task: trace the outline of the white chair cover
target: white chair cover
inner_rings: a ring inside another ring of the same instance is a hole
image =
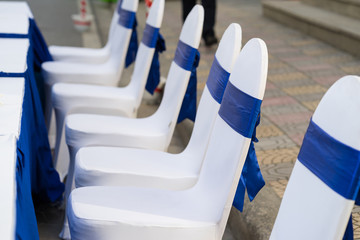
[[[66,141],[69,146],[70,154],[70,165],[68,179],[73,179],[73,171],[76,151],[82,147],[97,145],[114,146],[137,147],[162,150],[166,150],[169,144],[175,126],[181,103],[191,72],[179,67],[174,61],[171,66],[163,100],[159,108],[156,113],[149,117],[140,119],[133,119],[111,116],[107,116],[84,114],[75,114],[67,116],[66,125]],[[203,8],[198,5],[192,10],[185,22],[179,39],[194,48],[199,46],[203,21]]]
[[[140,105],[153,56],[154,56],[155,46],[150,47],[141,42],[136,57],[134,70],[129,86],[122,88],[101,86],[80,84],[58,83],[53,86],[52,93],[52,103],[55,111],[57,132],[54,158],[54,166],[59,173],[62,180],[66,176],[69,164],[69,153],[65,141],[64,122],[65,118],[68,114],[79,113],[86,113],[112,115],[116,115],[134,118]],[[165,0],[156,0],[152,5],[146,23],[150,27],[158,29],[161,27],[165,3]],[[145,38],[150,35],[143,34]],[[151,34],[156,37],[158,34]]]
[[[139,147],[153,149],[166,150],[170,142],[179,112],[181,104],[190,76],[190,72],[180,67],[177,63],[173,62],[170,69],[163,99],[158,110],[151,116],[147,118],[137,119],[132,119],[120,117],[85,114],[72,114],[67,117],[65,129],[66,141],[69,147],[70,157],[70,161],[65,189],[65,200],[67,199],[71,191],[74,187],[74,179],[73,177],[76,152],[82,147],[93,145]],[[187,17],[180,35],[180,40],[193,49],[197,49],[200,43],[204,15],[203,8],[197,4]],[[83,122],[79,126],[79,121]]]
[[[113,36],[119,44],[111,45],[110,51],[111,55],[106,62],[97,64],[76,63],[70,62],[46,62],[42,64],[42,71],[45,83],[45,95],[46,100],[45,115],[45,119],[48,129],[50,129],[52,115],[51,94],[51,90],[53,85],[60,82],[73,83],[80,83],[110,86],[116,86],[119,82],[124,66],[126,53],[130,40],[132,29],[127,26],[123,26],[123,24],[117,24]],[[138,0],[123,0],[122,9],[133,13],[137,11],[138,5]],[[128,18],[127,15],[124,15],[124,20]],[[135,17],[133,14],[133,20]]]
[[[222,117],[218,116],[215,122],[199,179],[195,186],[187,190],[177,191],[144,188],[124,187],[87,187],[75,189],[72,193],[68,203],[68,216],[72,236],[74,240],[81,239],[118,239],[120,235],[125,239],[146,239],[150,240],[169,239],[176,240],[191,239],[218,240],[222,237],[245,159],[251,139],[243,136],[234,130]],[[235,64],[230,80],[232,88],[240,89],[247,95],[261,100],[264,94],[267,72],[267,55],[265,43],[258,39],[252,39],[244,48]],[[248,79],[246,72],[258,71],[255,79]],[[226,89],[221,108],[223,107],[226,98],[232,98],[236,95],[227,95]]]
[[[152,150],[128,148],[104,147],[89,147],[81,148],[76,156],[75,177],[75,183],[77,187],[101,185],[126,186],[134,186],[151,187],[169,189],[183,189],[188,188],[196,183],[205,154],[210,136],[221,102],[216,93],[221,92],[221,98],[226,86],[228,78],[241,47],[241,27],[237,24],[231,24],[225,32],[219,44],[208,80],[211,90],[206,85],[201,97],[194,127],[191,138],[187,147],[181,154],[173,154]],[[217,84],[215,88],[210,84],[214,82]],[[219,64],[223,71],[218,70]],[[223,80],[225,74],[226,80]]]
[[[296,162],[283,197],[279,211],[270,239],[300,239],[342,239],[355,201],[344,197],[331,188],[322,180],[298,160]],[[319,104],[311,120],[326,133],[339,142],[356,151],[360,151],[360,100],[359,96],[360,90],[360,78],[355,76],[346,76],[336,82],[326,93]],[[335,169],[331,176],[336,178],[335,174],[343,169]],[[333,151],[335,145],[328,146],[327,151]],[[338,158],[339,164],[349,159]],[[358,181],[359,176],[358,172],[352,177]],[[329,165],[334,159],[324,159]],[[316,163],[319,159],[315,158],[310,160]],[[353,160],[359,163],[359,158]],[[326,164],[321,168],[327,168]],[[341,153],[335,152],[335,154],[345,154]],[[344,185],[345,188],[349,187]]]

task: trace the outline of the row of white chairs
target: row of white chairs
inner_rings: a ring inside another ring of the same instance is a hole
[[[75,182],[77,187],[84,187],[75,190],[69,201],[68,211],[73,239],[116,239],[120,237],[131,239],[221,239],[244,158],[248,139],[241,137],[218,113],[221,101],[209,85],[209,81],[214,81],[214,68],[221,66],[224,72],[231,73],[230,83],[244,92],[250,94],[256,92],[256,81],[264,81],[267,64],[266,48],[262,40],[256,39],[249,41],[238,56],[241,43],[241,28],[233,23],[225,32],[215,56],[218,64],[214,63],[209,75],[209,79],[200,102],[194,129],[190,142],[186,149],[181,154],[171,154],[161,151],[132,148],[120,148],[112,146],[92,146],[81,148],[76,155],[75,170]],[[358,162],[360,154],[360,130],[359,123],[360,101],[358,97],[360,90],[360,78],[355,76],[347,76],[335,83],[325,95],[314,114],[302,148],[287,187],[270,239],[339,239],[343,237],[359,186]],[[14,209],[14,172],[15,146],[16,136],[7,134],[15,131],[18,135],[18,127],[23,79],[11,78],[2,78],[0,91],[1,95],[0,115],[0,158],[2,162],[1,182],[11,183],[1,186],[1,192],[8,197],[2,198],[0,206],[2,214],[0,232],[3,239],[12,239],[15,226]],[[27,53],[17,44],[26,40],[12,41],[2,40],[2,48]],[[24,69],[24,64],[13,64],[14,69]],[[16,111],[16,115],[8,115],[9,107]],[[5,10],[8,2],[2,2],[1,10]],[[235,96],[225,93],[224,98]],[[218,90],[223,91],[226,86],[222,85]],[[13,54],[2,58],[12,59]],[[330,174],[322,169],[330,170]],[[8,44],[16,46],[12,48]]]
[[[66,176],[67,172],[66,167],[68,164],[68,153],[66,147],[64,149],[64,140],[61,140],[63,127],[64,117],[60,118],[56,126],[56,134],[55,133],[55,124],[54,113],[51,99],[53,86],[57,83],[69,83],[88,84],[114,87],[118,86],[125,63],[125,59],[132,32],[132,27],[127,26],[135,20],[135,15],[138,5],[138,0],[134,1],[125,1],[115,10],[109,35],[109,39],[105,47],[99,50],[82,49],[71,47],[59,47],[54,46],[49,48],[50,52],[56,61],[42,63],[42,71],[45,83],[45,96],[46,100],[45,115],[45,120],[50,137],[50,143],[53,142],[54,135],[56,135],[55,146],[54,164],[62,179]],[[151,23],[153,27],[158,28],[159,22],[154,18]],[[145,54],[153,54],[153,51],[144,49]],[[134,76],[138,82],[142,81],[141,76]],[[59,153],[62,160],[58,163]],[[147,64],[147,58],[145,58],[143,64]],[[119,17],[121,12],[123,12],[123,18]],[[101,96],[101,100],[107,97]],[[81,90],[79,94],[85,91]],[[59,85],[57,88],[62,89]]]
[[[81,188],[73,190],[68,201],[67,216],[70,223],[70,233],[66,222],[62,237],[75,239],[116,239],[121,237],[128,239],[221,239],[229,214],[251,139],[243,136],[236,131],[236,127],[217,111],[221,108],[226,109],[228,104],[237,99],[237,93],[241,92],[261,101],[265,90],[267,71],[267,52],[265,43],[259,39],[251,39],[239,53],[241,45],[241,27],[233,23],[225,32],[220,42],[208,80],[200,101],[193,133],[187,148],[181,154],[170,154],[165,152],[169,144],[189,74],[174,61],[170,70],[163,100],[158,110],[153,116],[143,119],[128,119],[136,116],[136,111],[120,114],[116,112],[124,105],[110,106],[127,94],[118,89],[78,84],[56,84],[53,88],[53,105],[62,126],[66,117],[66,139],[70,152],[70,165],[67,182],[66,200],[74,186]],[[319,179],[317,175],[297,161],[280,209],[272,234],[270,239],[338,239],[343,235],[354,201],[344,198]],[[354,137],[350,130],[360,129],[353,124],[347,124],[345,116],[360,117],[345,110],[344,104],[348,104],[359,91],[360,82],[358,77],[346,77],[333,86],[322,100],[312,120],[331,136],[359,151],[359,134]],[[203,19],[203,8],[196,6],[185,21],[179,40],[196,49],[199,45]],[[155,0],[146,23],[160,28],[164,6],[164,0]],[[210,88],[209,81],[219,81],[218,70],[230,74],[230,84],[226,87],[241,90],[225,91],[223,105],[221,100],[226,85],[217,85],[218,89]],[[145,84],[144,64],[135,63],[143,77],[142,92]],[[130,1],[135,9],[135,1],[123,0],[124,8]],[[360,101],[351,105],[359,110]],[[324,227],[328,228],[330,223],[332,231],[324,231]],[[239,117],[233,112],[230,119]],[[220,100],[216,97],[216,93],[221,95]],[[344,92],[351,92],[348,98]],[[56,134],[64,134],[62,129]],[[112,116],[108,115],[122,115],[126,117]]]
[[[65,119],[68,114],[81,113],[86,113],[114,115],[122,116],[130,118],[135,118],[140,105],[155,49],[155,46],[149,46],[144,43],[146,39],[156,39],[162,22],[164,7],[164,3],[159,2],[159,4],[155,4],[153,9],[149,14],[146,24],[148,29],[153,30],[144,32],[143,40],[140,44],[135,62],[134,71],[129,84],[125,87],[117,87],[120,77],[116,76],[110,84],[106,75],[101,69],[103,65],[108,63],[111,59],[116,58],[121,60],[116,67],[114,64],[114,72],[117,68],[121,73],[126,53],[123,49],[127,49],[129,42],[129,38],[132,30],[119,24],[112,28],[114,32],[110,37],[108,45],[114,46],[110,40],[115,38],[115,33],[121,37],[117,37],[117,48],[123,51],[120,53],[113,50],[110,58],[105,63],[97,64],[84,64],[61,61],[49,62],[43,64],[43,70],[46,83],[53,82],[48,85],[48,89],[52,89],[52,98],[49,97],[48,100],[54,108],[56,117],[56,140],[54,160],[54,164],[62,179],[66,176],[69,164],[69,153],[65,143]],[[125,11],[136,12],[138,1],[125,1],[122,5]],[[80,71],[75,75],[67,72],[64,76],[62,70],[67,68],[69,64],[73,66],[74,71]],[[91,69],[99,68],[99,74],[103,76],[100,78],[92,73]],[[119,20],[122,17],[115,17],[119,14],[115,11],[114,18]],[[84,68],[77,68],[77,64],[81,65]],[[92,82],[87,76],[91,74]],[[49,71],[50,68],[56,69],[56,71]],[[51,79],[57,79],[54,83]],[[128,21],[125,14],[125,21]],[[73,75],[69,79],[68,75]],[[61,72],[59,75],[57,71]]]
[[[157,112],[148,118],[140,119],[128,119],[135,116],[140,102],[148,72],[154,51],[154,47],[150,48],[142,42],[136,59],[133,77],[128,87],[124,89],[110,88],[86,85],[72,84],[57,84],[52,87],[52,91],[57,118],[61,118],[63,123],[67,113],[92,113],[114,115],[119,115],[123,117],[92,115],[92,116],[72,114],[66,118],[66,138],[70,151],[70,163],[65,194],[66,200],[73,186],[73,172],[76,152],[81,147],[89,145],[103,145],[137,147],[163,150],[167,149],[173,132],[190,75],[190,71],[183,69],[181,61],[194,61],[194,54],[187,56],[186,49],[196,50],[199,45],[203,20],[202,8],[198,6],[194,13],[189,16],[189,20],[185,23],[180,38],[177,55],[180,59],[174,59],[170,69],[162,103]],[[160,28],[164,9],[164,0],[154,1],[147,20],[147,25],[153,28]],[[124,0],[121,6],[131,8],[134,13],[137,6],[137,1]],[[87,137],[83,137],[84,130],[77,126],[78,121],[82,122],[81,127],[86,127]],[[64,62],[44,63],[45,66],[60,64]],[[125,27],[120,26],[120,30],[128,31]],[[66,237],[67,233],[63,231],[61,235]],[[95,100],[88,101],[95,95]],[[100,120],[100,126],[98,117],[105,118]],[[44,77],[48,79],[47,72]],[[79,94],[80,90],[85,94]],[[62,108],[65,104],[69,104]]]
[[[203,206],[201,212],[206,213],[208,209],[200,199],[204,199],[203,190],[211,187],[213,194],[209,195],[213,197],[218,196],[219,200],[215,200],[214,209],[206,215],[214,222],[205,228],[201,222],[198,228],[192,228],[190,223],[198,219],[179,220],[189,227],[181,231],[188,235],[194,235],[190,238],[198,238],[203,235],[201,239],[217,239],[222,236],[235,192],[238,180],[246,155],[241,154],[248,149],[250,140],[235,132],[222,120],[218,131],[228,131],[230,136],[235,135],[231,140],[238,140],[232,144],[217,137],[213,137],[216,142],[212,148],[207,148],[222,98],[216,100],[212,95],[219,91],[222,96],[227,82],[220,84],[214,75],[216,87],[210,90],[206,87],[200,102],[197,119],[195,123],[194,133],[186,150],[181,154],[173,155],[151,150],[141,150],[133,148],[94,147],[89,150],[108,156],[108,160],[115,158],[113,150],[118,151],[126,150],[119,156],[128,163],[121,165],[126,168],[126,164],[135,171],[124,174],[113,171],[111,175],[119,180],[112,179],[109,184],[128,186],[142,186],[141,182],[147,182],[148,186],[167,189],[166,194],[172,195],[174,189],[183,189],[184,193],[196,183],[198,190],[189,192],[182,196],[183,192],[176,193],[172,198],[178,202],[184,196],[188,200],[182,203],[197,203]],[[70,115],[67,119],[66,128],[67,140],[72,158],[81,147],[83,154],[77,154],[76,161],[85,162],[89,161],[102,163],[97,158],[87,159],[87,148],[82,148],[90,145],[106,145],[111,146],[118,145],[124,147],[142,147],[160,150],[166,150],[158,137],[153,138],[153,142],[147,139],[143,140],[137,137],[136,142],[128,136],[115,136],[117,127],[125,119],[111,116],[82,115]],[[267,70],[267,55],[265,43],[258,39],[253,39],[244,49],[238,63],[237,75],[244,75],[243,86],[238,82],[232,83],[237,87],[241,87],[242,91],[255,98],[262,99],[265,89]],[[234,63],[238,56],[241,45],[241,29],[239,25],[233,23],[225,33],[217,51],[212,73],[216,74],[216,67],[222,69],[228,77]],[[196,6],[185,21],[179,40],[197,46],[199,45],[203,20],[203,10],[201,6]],[[69,204],[68,211],[68,216],[72,221],[70,226],[72,239],[91,238],[89,239],[115,238],[119,235],[113,231],[118,228],[97,229],[96,234],[89,232],[89,228],[95,230],[94,226],[87,228],[76,226],[83,223],[78,218],[72,219],[71,214],[74,209]],[[82,119],[76,127],[84,127],[85,121],[93,123],[92,132],[87,129],[91,128],[87,126],[86,137],[79,131],[86,132],[82,129],[76,131],[81,135],[74,140],[68,138],[68,132],[74,128],[72,121],[77,121],[76,117]],[[235,147],[237,153],[228,160],[231,164],[223,164],[217,161],[224,159],[218,158],[221,153],[214,147],[219,146],[220,141],[228,150],[230,155]],[[178,77],[182,75],[189,77],[189,72],[182,69],[174,62],[170,71],[163,102],[171,101],[170,97],[166,97],[170,79],[172,80],[171,73],[175,72]],[[197,204],[187,210],[183,208],[177,208],[178,215],[187,212],[191,215],[197,214],[194,209],[200,210]],[[108,121],[106,125],[107,131],[101,134],[94,127],[105,122]],[[221,169],[212,166],[214,163],[223,165],[224,171],[220,171],[220,176],[211,180],[215,176],[213,172]],[[164,197],[162,203],[168,205],[163,209],[171,210],[172,202],[171,198]],[[101,180],[96,185],[101,185],[106,182],[107,171],[103,174],[96,174]],[[97,180],[83,172],[82,176],[87,187],[90,179]],[[156,211],[160,210],[158,206],[158,202],[153,199],[149,201],[150,206],[154,205]],[[202,171],[206,177],[200,182],[199,172],[202,164]],[[210,160],[206,161],[206,149],[213,151],[209,156]],[[204,170],[205,161],[209,162],[208,173]],[[160,238],[157,234],[152,237],[146,233],[147,239]],[[215,191],[225,190],[224,194],[215,195]],[[170,161],[174,162],[173,158],[178,158],[178,164],[172,165]],[[156,159],[156,153],[168,157]],[[183,234],[171,237],[177,239],[184,238]],[[228,169],[232,174],[228,177],[223,178],[223,174],[228,174]],[[138,124],[138,128],[142,130],[139,134],[147,131]],[[137,200],[147,199],[147,193]],[[248,84],[249,79],[254,79],[254,84]],[[91,212],[98,213],[97,209],[91,208]],[[206,181],[216,182],[218,187]],[[161,147],[153,147],[149,144],[156,144]],[[252,65],[253,71],[246,71]],[[225,181],[226,188],[219,180]],[[153,221],[159,221],[155,215]],[[223,213],[224,203],[227,207]],[[179,222],[174,219],[173,225]],[[177,92],[171,92],[172,97]],[[88,171],[88,166],[82,169]],[[68,203],[74,202],[74,197]],[[221,224],[215,224],[221,219]],[[143,172],[136,172],[142,168]],[[115,123],[109,127],[110,122]],[[183,92],[186,86],[182,86]],[[135,163],[140,169],[133,165]],[[137,239],[143,238],[139,235]],[[172,108],[167,108],[168,112]],[[81,172],[81,167],[77,167]],[[102,228],[107,227],[102,224]],[[139,228],[143,227],[140,223]],[[172,178],[172,181],[167,181]]]

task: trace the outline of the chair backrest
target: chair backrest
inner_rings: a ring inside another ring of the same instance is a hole
[[[240,134],[238,129],[239,125],[238,120],[242,120],[242,124],[249,116],[251,120],[246,122],[255,124],[257,115],[250,117],[248,113],[244,114],[239,114],[239,110],[245,106],[249,107],[249,103],[242,100],[245,99],[250,102],[262,100],[263,98],[266,84],[268,60],[266,44],[260,39],[251,39],[244,47],[241,51],[231,73],[229,82],[226,88],[221,106],[212,131],[208,147],[198,181],[192,190],[202,204],[196,208],[200,209],[196,214],[204,220],[209,220],[218,222],[219,228],[219,237],[223,234],[233,201],[236,189],[249,147],[251,139]],[[246,128],[239,126],[246,131],[251,130]],[[234,111],[226,111],[227,108]],[[240,95],[239,90],[242,92]]]
[[[165,0],[155,0],[152,4],[148,15],[144,32],[142,40],[139,47],[135,61],[134,71],[130,82],[127,87],[133,96],[137,96],[137,100],[136,107],[140,106],[141,101],[144,91],[146,82],[149,74],[150,68],[154,54],[159,31],[160,26],[161,27],[163,16],[165,4]]]
[[[306,134],[298,157],[289,180],[270,239],[342,239],[354,204],[353,199],[343,196],[342,190],[348,190],[353,187],[357,192],[359,187],[360,139],[360,78],[355,76],[346,76],[336,82],[326,93],[319,104],[313,116]],[[333,179],[337,185],[331,184]],[[321,167],[317,168],[320,162]]]
[[[157,111],[150,117],[158,119],[155,121],[161,128],[165,128],[167,132],[167,140],[164,146],[168,146],[176,124],[176,122],[189,80],[191,73],[192,72],[181,67],[176,63],[174,57],[174,60],[171,64],[166,83],[164,91],[164,95],[161,103]],[[204,10],[201,5],[197,5],[191,10],[184,23],[180,36],[180,40],[176,51],[179,51],[180,47],[179,44],[185,44],[195,49],[199,48],[203,26],[204,14]]]
[[[16,167],[16,139],[14,135],[1,136],[0,132],[0,157],[1,161],[0,174],[0,190],[3,195],[2,196],[0,207],[1,216],[0,217],[0,231],[3,239],[13,239],[15,235],[16,208],[16,187],[15,183],[16,175],[15,177]]]
[[[190,140],[186,148],[182,154],[190,156],[184,159],[191,159],[193,164],[197,164],[196,168],[200,169],[202,161],[193,161],[193,159],[199,159],[203,160],[204,155],[206,151],[212,128],[218,113],[222,99],[223,94],[227,85],[228,80],[234,64],[240,52],[242,39],[241,25],[233,23],[226,30],[223,35],[215,54],[215,58],[208,76],[207,83],[203,91],[198,107],[196,119]]]
[[[106,63],[103,63],[111,68],[116,69],[116,79],[120,79],[120,77],[124,67],[126,54],[128,49],[129,44],[132,31],[133,24],[135,20],[135,14],[138,8],[138,0],[123,0],[121,6],[118,21],[112,32],[112,38],[114,38],[113,42],[110,46],[110,57]]]
[[[108,38],[107,42],[105,46],[105,48],[110,48],[110,45],[116,42],[116,39],[113,38],[113,33],[115,30],[118,23],[120,17],[119,13],[121,6],[121,0],[119,0],[113,14],[111,22],[109,27]]]

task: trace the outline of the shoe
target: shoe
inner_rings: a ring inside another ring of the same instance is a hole
[[[218,43],[218,39],[216,37],[214,33],[207,33],[209,34],[205,34],[203,37],[204,41],[206,46],[209,47],[213,45]]]

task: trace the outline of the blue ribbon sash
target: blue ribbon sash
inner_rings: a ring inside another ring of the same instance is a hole
[[[356,204],[358,204],[360,181],[360,151],[352,148],[344,144],[332,137],[319,127],[316,123],[311,120],[303,141],[303,143],[298,156],[298,160],[329,187],[337,193],[347,199],[356,200]],[[353,232],[351,216],[343,239],[353,239]]]
[[[129,29],[132,29],[132,31],[129,44],[125,61],[125,66],[126,68],[132,64],[135,60],[138,48],[138,44],[137,29],[136,31],[137,25],[136,14],[137,13],[126,10],[121,7],[121,1],[118,5],[117,11],[120,16],[118,23],[122,26]]]
[[[200,54],[198,50],[190,46],[179,40],[177,48],[175,53],[174,62],[183,69],[187,71],[191,71],[191,74],[188,85],[183,101],[177,121],[178,123],[182,121],[186,118],[188,118],[193,121],[195,121],[196,113],[196,102],[197,84],[197,80],[196,69],[198,66],[200,59]]]
[[[161,53],[166,50],[166,46],[165,41],[162,35],[159,33],[157,38],[155,50],[153,58],[150,69],[149,74],[145,88],[149,93],[153,94],[160,81],[160,70],[159,53]]]
[[[197,49],[190,46],[180,40],[179,40],[175,54],[174,61],[177,65],[187,71],[191,71],[192,70],[194,65],[194,61],[196,60],[196,56],[198,55],[198,51]]]
[[[224,92],[227,85],[229,79],[230,73],[223,69],[219,63],[216,57],[215,58],[211,67],[208,78],[206,84],[210,93],[215,100],[220,104],[221,104]]]
[[[243,92],[237,88],[230,82],[227,85],[219,112],[220,117],[233,129],[244,137],[252,139],[244,165],[236,192],[233,204],[238,210],[242,211],[244,202],[245,190],[247,190],[250,201],[254,199],[257,194],[265,184],[265,182],[262,176],[257,159],[253,142],[257,142],[256,135],[256,128],[260,122],[260,109],[262,101],[251,96]]]
[[[137,21],[135,16],[134,24],[133,24],[131,36],[127,53],[125,61],[125,68],[126,68],[132,64],[135,61],[138,49],[138,45],[137,28]]]
[[[122,26],[129,29],[132,29],[135,21],[135,14],[137,13],[129,11],[122,8],[120,8],[119,13],[120,17],[118,23]]]
[[[243,92],[239,89],[234,86],[230,81],[226,87],[224,95],[226,94],[227,96],[223,101],[219,111],[219,114],[227,124],[237,132],[247,138],[252,138],[252,137],[258,117],[260,113],[260,109],[262,101],[251,96]]]
[[[146,25],[143,34],[142,43],[150,48],[155,48],[158,40],[159,30],[159,28],[152,27],[151,25],[147,24]]]
[[[314,122],[311,120],[304,138],[303,143],[298,156],[298,160],[333,190],[345,198],[352,200],[356,200],[360,186],[360,151],[354,149],[340,142],[329,135],[324,131]]]
[[[145,45],[150,48],[154,48],[156,47],[151,64],[146,84],[145,88],[149,93],[153,94],[153,93],[160,81],[160,73],[159,52],[165,51],[165,42],[163,38],[159,33],[159,28],[152,27],[151,25],[146,24],[143,35],[142,42]]]

